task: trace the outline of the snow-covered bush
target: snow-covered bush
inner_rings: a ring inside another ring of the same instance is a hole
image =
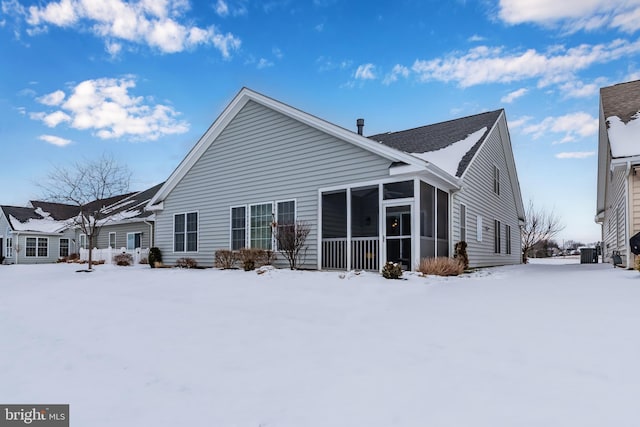
[[[382,276],[387,279],[400,279],[403,273],[402,268],[400,264],[389,261],[383,266],[382,271]]]
[[[182,268],[196,268],[197,266],[197,262],[196,260],[192,258],[184,257],[185,258],[180,258],[176,260],[176,266]]]
[[[456,276],[462,274],[464,271],[464,266],[459,260],[446,257],[438,257],[434,258],[423,258],[420,263],[418,271],[426,275],[451,276]]]
[[[238,253],[231,250],[225,249],[215,250],[214,257],[214,267],[222,269],[229,269],[234,268],[239,256]]]

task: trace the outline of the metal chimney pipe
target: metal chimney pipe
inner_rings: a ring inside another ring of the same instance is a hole
[[[360,118],[358,119],[357,120],[357,132],[359,135],[363,135],[364,121],[364,119]]]

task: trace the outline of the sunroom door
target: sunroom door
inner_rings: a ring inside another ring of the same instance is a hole
[[[407,204],[405,205],[397,205],[385,206],[385,253],[387,263],[389,261],[401,264],[404,270],[411,270],[412,250],[412,241],[411,237],[412,231],[412,205]]]

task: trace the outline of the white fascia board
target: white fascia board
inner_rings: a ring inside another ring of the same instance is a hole
[[[640,165],[640,156],[634,156],[630,157],[626,157],[614,158],[611,161],[612,168],[625,167],[629,165],[633,166]]]
[[[166,182],[147,204],[146,210],[160,210],[160,203],[187,173],[237,114],[249,101],[253,101],[344,141],[349,142],[371,152],[393,161],[400,161],[411,165],[427,167],[427,162],[378,142],[372,140],[297,109],[251,90],[245,87],[241,90],[209,128],[174,171]]]

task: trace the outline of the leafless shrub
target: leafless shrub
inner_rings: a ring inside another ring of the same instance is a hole
[[[114,256],[113,259],[117,266],[129,266],[133,264],[133,257],[131,254],[127,253],[122,253]]]
[[[238,260],[238,253],[231,250],[225,249],[215,250],[214,259],[214,264],[216,268],[227,269],[234,268]]]
[[[564,225],[561,224],[560,219],[553,211],[548,212],[543,209],[536,209],[532,201],[530,199],[526,212],[525,224],[522,228],[521,240],[522,242],[522,262],[527,264],[527,256],[529,251],[536,245],[545,240],[551,240],[557,234],[564,229]]]
[[[305,222],[299,221],[294,224],[280,225],[276,223],[272,223],[273,234],[277,243],[277,249],[285,258],[288,262],[291,270],[298,268],[303,262],[305,257],[307,248],[306,244],[306,240],[310,232],[310,226]]]
[[[176,266],[182,268],[197,268],[197,262],[195,259],[187,257],[183,257],[176,260]]]

